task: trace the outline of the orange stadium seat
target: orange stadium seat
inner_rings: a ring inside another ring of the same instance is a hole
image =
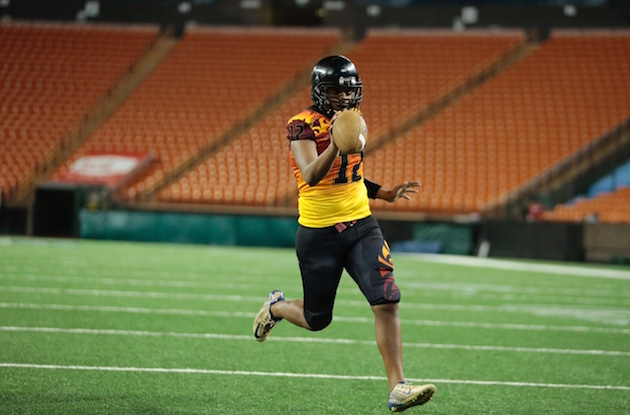
[[[365,99],[361,107],[370,126],[370,136],[375,137],[388,130],[438,97],[451,84],[461,80],[488,60],[505,52],[524,39],[522,32],[509,32],[503,36],[491,35],[476,35],[456,36],[444,31],[431,32],[421,31],[373,31],[356,47],[346,54],[356,63],[365,85],[364,91]],[[296,192],[295,180],[290,169],[288,143],[286,139],[286,121],[293,115],[311,104],[309,88],[305,85],[304,89],[288,99],[285,104],[206,162],[204,169],[212,187],[227,190],[234,186],[238,189],[235,193],[245,192],[246,197],[222,200],[226,203],[266,205],[294,205]],[[379,166],[375,170],[389,173],[382,183],[393,184],[396,179],[410,172],[395,168],[402,157],[411,163],[416,157],[416,153],[402,150],[391,156],[394,161],[386,170]],[[248,173],[244,177],[229,169],[220,173],[223,157],[234,157],[242,153],[247,154],[247,159],[257,162],[239,166]],[[186,180],[190,180],[190,175],[162,192],[160,199],[169,201]],[[482,43],[477,50],[470,50],[472,44]],[[444,205],[441,199],[434,202],[439,209]],[[374,170],[368,169],[368,174],[374,174]],[[196,169],[196,174],[200,172],[201,166]],[[391,38],[398,35],[393,43]],[[425,57],[416,60],[415,56]]]
[[[630,90],[630,31],[584,31],[580,32],[556,31],[540,48],[450,106],[445,111],[386,146],[367,160],[368,171],[381,171],[397,162],[405,175],[396,175],[394,182],[418,178],[424,183],[419,197],[397,204],[396,209],[412,211],[437,211],[445,213],[468,213],[477,211],[527,182],[624,121],[630,114],[630,95],[618,92]],[[413,153],[414,157],[394,160],[388,154],[390,150],[400,154]],[[374,208],[386,210],[392,208],[378,200]],[[383,175],[374,178],[382,181]]]
[[[306,63],[323,53],[340,39],[340,32],[335,30],[265,29],[196,27],[189,29],[167,57],[121,107],[71,158],[57,173],[61,174],[78,157],[88,150],[106,148],[115,142],[118,148],[152,152],[156,160],[148,170],[121,190],[123,195],[133,198],[157,179],[218,138],[230,128],[242,121],[302,71]],[[162,193],[162,201],[183,202],[223,203],[224,196],[229,197],[231,191],[222,191],[216,184],[202,189],[196,184],[183,186],[179,184]],[[254,199],[248,193],[244,199]]]
[[[157,26],[131,26],[58,24],[11,22],[0,22],[0,29],[0,85],[0,154],[5,155],[0,189],[4,195],[10,194],[25,175],[32,171],[45,156],[123,75],[148,45],[158,31]]]
[[[560,205],[550,211],[544,212],[542,219],[552,221],[579,222],[592,219],[594,214],[598,222],[621,223],[630,223],[630,187],[622,187],[612,192],[601,193],[591,198],[583,198],[570,205]]]

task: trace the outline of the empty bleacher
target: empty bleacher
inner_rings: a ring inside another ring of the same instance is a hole
[[[374,30],[355,47],[347,52],[347,56],[355,62],[364,83],[364,102],[361,106],[370,129],[370,145],[375,145],[379,138],[399,123],[421,111],[455,85],[461,85],[469,76],[498,58],[524,40],[523,32],[507,32],[499,35],[485,32],[456,35],[443,31],[382,31]],[[302,90],[296,93],[283,105],[232,143],[221,150],[161,194],[161,200],[166,201],[176,198],[182,202],[272,206],[294,206],[296,197],[295,180],[288,164],[289,152],[286,136],[286,120],[311,104],[309,88],[306,83]],[[383,184],[394,184],[390,179]]]
[[[348,57],[356,63],[365,86],[364,91],[364,101],[361,107],[369,127],[372,139],[380,136],[433,103],[457,86],[463,85],[470,77],[508,53],[525,40],[525,32],[508,30],[499,32],[473,30],[462,33],[443,30],[373,29],[368,31],[366,36],[355,48],[348,52]]]
[[[356,46],[343,52],[356,63],[365,85],[362,109],[371,131],[365,162],[366,176],[388,187],[404,180],[422,180],[419,196],[392,204],[374,201],[374,212],[455,214],[479,212],[548,170],[630,116],[630,70],[630,31],[555,31],[531,53],[478,85],[469,81],[525,42],[525,33],[518,31],[371,30]],[[211,154],[158,192],[156,201],[183,207],[187,204],[272,207],[295,207],[296,189],[290,166],[285,124],[289,117],[311,104],[308,82],[287,97],[278,94],[287,84],[310,71],[313,63],[341,42],[341,31],[326,29],[248,29],[191,27],[143,84],[51,177],[60,177],[80,155],[97,150],[146,152],[155,155],[155,162],[141,177],[123,187],[120,196],[133,202],[199,154]],[[158,31],[154,26],[69,25],[2,23],[0,29],[2,68],[0,120],[0,185],[5,196],[15,187],[115,83],[145,50]],[[397,129],[453,92],[468,87],[443,110],[396,137]],[[588,206],[585,202],[544,214],[547,220],[583,220],[575,206]],[[625,210],[601,208],[614,205],[612,194],[598,207],[601,221],[622,220]],[[236,127],[253,122],[252,126],[239,131]]]
[[[221,149],[173,184],[161,192],[160,200],[164,202],[202,203],[219,205],[272,206],[281,206],[286,204],[284,198],[288,194],[296,195],[297,189],[289,161],[289,143],[286,137],[286,123],[291,114],[299,112],[310,99],[310,92],[305,88],[246,132]]]
[[[87,151],[106,150],[151,152],[155,157],[155,163],[139,178],[122,189],[122,197],[133,199],[152,187],[179,165],[224,135],[230,128],[243,122],[253,113],[260,110],[271,97],[302,71],[305,63],[323,53],[341,38],[338,30],[324,30],[314,31],[294,29],[277,30],[198,27],[189,29],[163,62],[119,109],[75,154],[57,173],[61,174],[78,157]],[[198,193],[183,185],[178,192],[171,192],[169,197],[190,199]]]
[[[589,222],[596,223],[600,222],[609,223],[623,223],[630,224],[630,187],[622,187],[612,192],[602,193],[596,196],[589,198],[579,198],[574,203],[561,205],[550,211],[543,213],[543,219],[549,221],[572,222]]]
[[[9,198],[21,181],[35,170],[41,161],[58,146],[67,134],[129,68],[147,47],[157,32],[157,26],[135,26],[58,24],[15,22],[1,22],[0,27],[0,95],[2,99],[0,103],[0,188],[4,197]]]
[[[630,223],[630,202],[629,198],[630,180],[630,160],[616,168],[608,175],[591,185],[587,192],[576,197],[564,204],[560,204],[550,210],[543,212],[542,220],[564,222],[587,222]]]
[[[630,96],[621,91],[630,90],[630,31],[555,31],[538,49],[447,108],[444,112],[381,149],[367,160],[368,171],[381,171],[376,180],[390,182],[418,178],[424,182],[419,197],[389,207],[378,201],[374,208],[451,213],[472,213],[500,200],[508,193],[540,174],[623,121],[630,113]]]

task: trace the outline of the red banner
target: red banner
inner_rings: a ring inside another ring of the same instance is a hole
[[[132,178],[142,171],[151,162],[152,156],[148,153],[105,151],[100,152],[95,151],[87,153],[75,161],[65,173],[61,174],[58,180],[65,182],[95,184],[103,184],[109,187],[115,187]]]

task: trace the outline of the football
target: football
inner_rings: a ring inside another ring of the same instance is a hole
[[[359,112],[355,110],[344,110],[335,117],[331,129],[332,140],[341,151],[346,154],[354,154],[359,153],[364,149],[367,142],[368,130],[365,120]]]

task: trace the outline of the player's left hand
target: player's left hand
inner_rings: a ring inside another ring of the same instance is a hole
[[[412,181],[398,184],[391,189],[383,192],[382,199],[383,199],[391,203],[401,198],[410,199],[409,193],[418,193],[418,190],[414,189],[421,186],[420,181]]]

